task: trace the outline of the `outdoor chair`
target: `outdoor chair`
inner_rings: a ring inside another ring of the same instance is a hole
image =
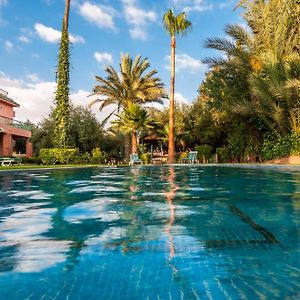
[[[187,157],[182,159],[182,162],[187,163],[194,163],[198,162],[197,157],[197,155],[198,151],[190,151]]]
[[[0,158],[1,167],[2,166],[7,166],[16,165],[20,165],[22,161],[22,159],[17,157],[4,157]]]
[[[138,158],[138,154],[134,153],[132,154],[130,154],[130,160],[129,165],[140,164],[142,164],[142,160]]]

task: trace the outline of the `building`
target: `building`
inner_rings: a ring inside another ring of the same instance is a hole
[[[30,143],[31,132],[26,124],[16,120],[14,120],[15,114],[14,108],[20,106],[15,101],[8,97],[8,93],[0,88],[0,156],[22,156],[31,157],[33,150],[31,142]]]

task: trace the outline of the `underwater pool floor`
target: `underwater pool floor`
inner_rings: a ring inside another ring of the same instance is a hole
[[[73,170],[31,171],[0,173],[0,299],[150,299],[300,299],[300,168],[239,167],[164,166],[136,167],[111,167]]]

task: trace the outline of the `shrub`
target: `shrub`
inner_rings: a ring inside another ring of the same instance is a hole
[[[300,155],[300,134],[298,133],[292,133],[292,134],[282,137],[278,138],[273,136],[269,134],[265,135],[263,144],[262,149],[262,156],[263,160],[270,160],[278,158],[282,158],[287,157],[291,155]]]
[[[23,157],[22,159],[22,163],[27,164],[41,164],[41,161],[39,157],[34,156],[32,157]]]
[[[41,160],[42,164],[48,165],[63,164],[68,164],[71,162],[73,162],[78,155],[78,149],[67,149],[54,148],[50,149],[41,149],[39,153],[39,156]]]
[[[77,164],[88,164],[90,163],[91,155],[87,152],[80,154],[73,159],[72,162],[72,163]]]
[[[101,164],[105,163],[106,157],[105,153],[100,150],[100,148],[96,147],[98,148],[93,149],[92,152],[92,156],[90,160],[91,163],[94,164]]]
[[[208,158],[212,155],[213,151],[213,147],[209,145],[205,144],[203,145],[199,145],[195,147],[195,150],[198,151],[197,155],[197,159],[200,161],[202,161],[204,155],[204,158],[208,160]]]
[[[149,164],[151,161],[151,154],[149,153],[141,153],[141,159],[144,165],[145,164]]]
[[[228,147],[224,146],[222,147],[216,148],[216,153],[218,156],[218,161],[221,162],[229,162],[230,160],[230,153]]]

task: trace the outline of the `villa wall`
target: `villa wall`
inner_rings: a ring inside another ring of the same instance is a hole
[[[5,133],[14,135],[22,137],[30,138],[32,134],[30,133],[32,132],[21,128],[19,128],[4,124],[0,124],[0,127]]]
[[[1,101],[0,104],[0,116],[1,116],[12,119],[15,117],[15,112],[13,111],[13,107],[10,103],[10,105],[5,103]]]

